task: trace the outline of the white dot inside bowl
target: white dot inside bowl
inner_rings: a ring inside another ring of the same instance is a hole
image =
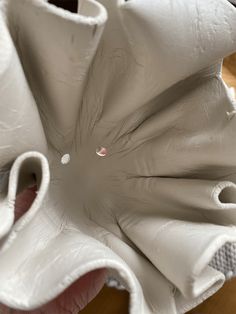
[[[61,164],[63,164],[64,165],[69,163],[70,161],[70,154],[64,154],[61,158]]]

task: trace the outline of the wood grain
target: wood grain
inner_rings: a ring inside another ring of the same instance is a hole
[[[80,314],[128,314],[129,294],[124,290],[118,290],[114,288],[109,288],[105,286],[100,292],[96,298],[91,302],[88,305],[84,310],[80,311]]]

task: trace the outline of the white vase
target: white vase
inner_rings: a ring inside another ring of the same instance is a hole
[[[221,60],[236,50],[236,9],[227,0],[183,0],[179,1],[137,0],[84,0],[79,3],[78,13],[70,12],[41,0],[1,0],[0,33],[0,232],[1,241],[0,262],[0,314],[15,313],[19,310],[50,314],[67,312],[53,306],[53,300],[82,276],[97,269],[102,269],[102,284],[92,293],[92,297],[98,292],[107,276],[112,275],[130,292],[130,314],[167,314],[184,313],[210,296],[222,286],[226,277],[235,276],[236,270],[236,136],[235,99],[221,77]],[[16,195],[37,183],[37,196],[28,210],[16,221],[15,207]]]

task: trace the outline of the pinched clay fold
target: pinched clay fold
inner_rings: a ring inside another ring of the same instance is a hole
[[[41,307],[55,298],[79,278],[96,269],[107,269],[130,291],[130,314],[166,314],[183,313],[204,300],[221,287],[228,273],[236,274],[236,176],[236,138],[235,101],[221,77],[221,59],[236,50],[236,10],[227,0],[187,0],[183,1],[123,0],[81,1],[77,15],[40,0],[1,0],[0,33],[0,231],[1,242],[0,263],[0,302],[4,304],[5,314],[9,308],[30,311]],[[37,184],[37,196],[28,211],[15,222],[14,213],[16,195],[32,184]],[[231,251],[229,262],[227,252]]]

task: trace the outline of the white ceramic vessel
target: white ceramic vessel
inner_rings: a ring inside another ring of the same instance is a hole
[[[96,269],[107,269],[106,276],[111,274],[130,291],[130,314],[169,314],[184,313],[211,295],[221,287],[226,276],[234,276],[236,271],[236,176],[236,136],[235,99],[221,77],[221,59],[236,50],[236,8],[226,0],[127,0],[81,0],[77,13],[71,13],[41,0],[1,0],[0,33],[0,232],[1,241],[0,262],[0,300],[3,314],[10,313],[10,308],[28,311],[44,307],[83,275]],[[15,222],[14,213],[16,195],[34,182],[35,178],[38,186],[37,196],[28,211]]]

